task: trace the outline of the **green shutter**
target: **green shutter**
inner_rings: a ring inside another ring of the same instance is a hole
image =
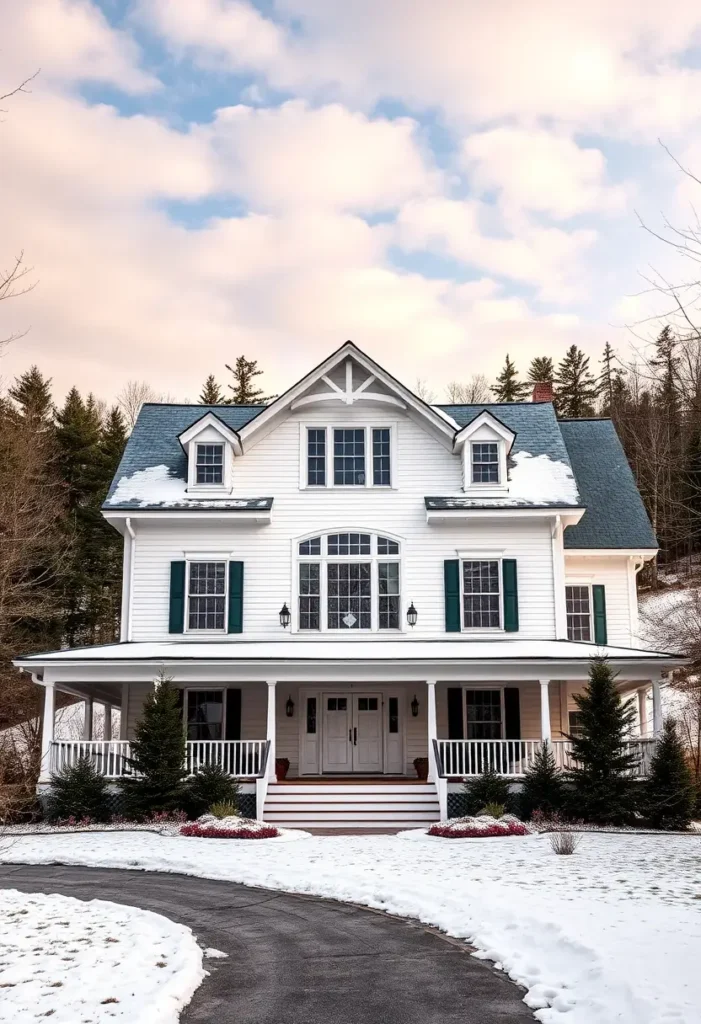
[[[228,633],[241,633],[243,629],[243,583],[244,563],[239,561],[230,561],[229,566],[229,595],[228,618]]]
[[[504,616],[504,631],[509,632],[517,632],[519,628],[517,570],[517,564],[515,559],[503,559],[502,564],[503,588]]]
[[[462,687],[450,687],[447,689],[448,735],[448,739],[464,739],[464,734],[463,713],[464,691]]]
[[[186,565],[185,561],[171,561],[170,583],[169,626],[169,633],[184,633],[185,608],[185,591]]]
[[[231,741],[239,741],[241,738],[241,716],[242,694],[240,688],[227,688],[226,693],[226,706],[225,739]]]
[[[603,645],[607,645],[607,631],[606,610],[605,589],[604,585],[592,585],[594,620],[594,640],[596,644]]]
[[[517,740],[521,738],[520,703],[520,692],[518,687],[504,687],[504,738],[508,740]]]
[[[457,559],[444,560],[445,615],[445,628],[447,632],[461,632],[460,596],[460,565]]]

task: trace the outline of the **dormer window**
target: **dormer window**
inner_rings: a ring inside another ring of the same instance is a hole
[[[223,484],[224,462],[224,444],[196,444],[196,484],[201,485],[219,485]]]
[[[472,442],[471,447],[471,459],[472,469],[471,478],[473,484],[499,484],[499,442]]]

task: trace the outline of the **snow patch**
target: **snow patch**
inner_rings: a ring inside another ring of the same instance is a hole
[[[36,1024],[37,1019],[49,1018],[61,1022],[89,1020],[93,1024],[111,1024],[117,1017],[133,1024],[177,1024],[181,1008],[187,1005],[206,975],[202,968],[202,954],[190,929],[151,912],[99,900],[84,901],[54,894],[29,894],[13,890],[0,890],[0,986],[2,993],[0,1020],[20,1024]]]
[[[575,479],[571,467],[561,461],[553,460],[546,454],[535,456],[526,451],[521,451],[512,456],[513,464],[510,471],[508,502],[517,501],[535,504],[557,504],[576,505],[580,501]]]
[[[173,475],[167,465],[158,465],[134,472],[131,476],[124,476],[120,478],[113,494],[107,500],[107,505],[118,505],[130,502],[139,502],[139,507],[157,506],[209,507],[237,509],[256,508],[267,508],[269,502],[265,499],[251,500],[237,498],[216,498],[212,499],[194,498],[188,494],[186,481]]]
[[[219,959],[228,958],[229,954],[211,947],[204,949],[203,954],[205,958],[210,959]]]

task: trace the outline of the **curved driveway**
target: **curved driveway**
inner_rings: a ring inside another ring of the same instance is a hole
[[[183,1024],[380,1024],[533,1024],[534,1019],[522,1001],[522,992],[505,977],[469,955],[468,946],[445,938],[419,924],[342,903],[187,876],[64,866],[4,866],[0,866],[0,887],[61,893],[83,899],[104,899],[148,909],[191,927],[201,944],[228,953],[228,958],[205,961],[210,974],[180,1018]]]

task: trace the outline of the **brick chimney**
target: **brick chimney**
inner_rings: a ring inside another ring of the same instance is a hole
[[[543,402],[553,402],[553,386],[551,382],[538,382],[534,385],[532,397],[532,402],[536,403]]]

